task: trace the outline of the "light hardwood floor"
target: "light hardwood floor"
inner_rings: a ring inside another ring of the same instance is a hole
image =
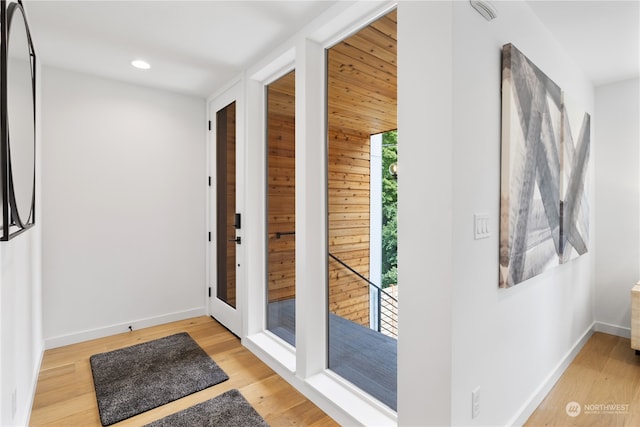
[[[633,427],[640,426],[640,359],[630,347],[630,340],[602,333],[594,333],[564,373],[551,391],[528,420],[524,427],[554,426]],[[574,417],[568,415],[566,406],[573,402],[577,403],[580,412]]]
[[[230,379],[217,385],[118,423],[113,426],[140,426],[219,395],[232,388],[238,389],[270,426],[337,426],[338,424],[291,386],[243,346],[238,339],[210,317],[195,318],[49,350],[44,355],[38,381],[30,422],[30,426],[101,426],[98,411],[89,361],[90,355],[109,351],[185,331],[209,354],[228,375]]]

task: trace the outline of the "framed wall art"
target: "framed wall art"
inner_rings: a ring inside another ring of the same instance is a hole
[[[587,252],[589,215],[588,196],[585,185],[587,177],[590,133],[590,115],[565,105],[562,89],[511,43],[502,48],[502,107],[499,276],[499,287],[513,286],[571,259]]]

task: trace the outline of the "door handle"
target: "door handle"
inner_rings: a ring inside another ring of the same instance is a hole
[[[235,242],[237,244],[241,244],[241,238],[242,237],[238,236],[236,238],[228,240],[230,242]]]

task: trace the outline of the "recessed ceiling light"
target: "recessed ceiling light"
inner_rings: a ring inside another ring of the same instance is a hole
[[[151,68],[150,64],[143,60],[137,59],[139,60],[133,60],[131,63],[131,65],[139,69],[145,69],[143,70],[149,69]]]

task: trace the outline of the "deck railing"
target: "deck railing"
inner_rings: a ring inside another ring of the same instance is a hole
[[[329,257],[354,274],[360,279],[368,284],[373,291],[378,313],[377,320],[377,331],[393,338],[397,338],[397,327],[398,305],[398,300],[390,293],[385,289],[372,282],[367,278],[333,254],[328,252]]]

